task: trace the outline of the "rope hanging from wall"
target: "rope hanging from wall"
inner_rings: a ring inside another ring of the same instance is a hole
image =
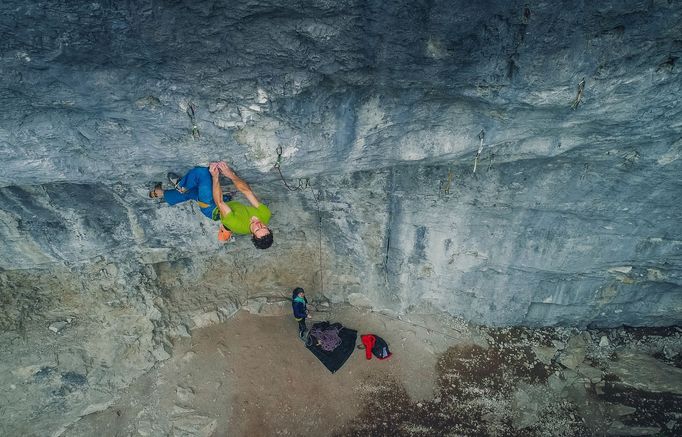
[[[320,188],[316,194],[310,182],[309,178],[298,178],[298,185],[293,187],[287,183],[281,169],[283,149],[279,145],[276,150],[277,158],[274,167],[277,170],[281,180],[288,191],[293,192],[302,192],[309,188],[311,192],[316,205],[318,220],[319,254],[320,288],[320,292],[324,293],[324,285],[322,263],[322,220],[320,204],[322,189]]]

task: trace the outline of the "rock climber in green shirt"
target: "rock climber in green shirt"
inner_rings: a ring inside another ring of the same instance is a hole
[[[267,249],[273,244],[273,233],[267,226],[271,217],[271,213],[267,206],[259,202],[255,195],[247,183],[236,175],[236,173],[223,161],[209,165],[209,172],[212,178],[212,189],[213,199],[219,210],[221,225],[225,230],[235,234],[252,235],[252,242],[258,249]],[[235,186],[249,201],[250,206],[234,201],[224,202],[220,185],[219,178],[221,173],[232,181]]]

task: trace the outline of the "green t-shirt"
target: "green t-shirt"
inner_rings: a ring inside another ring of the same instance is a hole
[[[251,217],[256,216],[263,224],[267,225],[271,217],[271,213],[268,207],[261,203],[258,208],[244,205],[236,201],[230,201],[225,204],[232,210],[227,216],[220,218],[223,225],[234,233],[237,234],[250,234],[250,225]]]

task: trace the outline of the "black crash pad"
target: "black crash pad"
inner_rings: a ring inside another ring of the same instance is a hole
[[[340,369],[351,355],[355,349],[357,337],[357,331],[344,327],[338,333],[342,342],[337,348],[332,351],[325,351],[320,347],[314,345],[313,339],[309,336],[305,346],[328,368],[331,373],[335,373],[339,369]],[[331,324],[327,321],[314,323],[311,329],[318,327],[324,330],[330,326],[343,326],[337,323]]]

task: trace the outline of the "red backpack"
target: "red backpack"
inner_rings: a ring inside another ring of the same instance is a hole
[[[378,336],[371,334],[361,335],[361,340],[365,347],[366,359],[370,361],[372,354],[380,360],[388,359],[392,354],[388,349],[388,345],[385,340]]]

